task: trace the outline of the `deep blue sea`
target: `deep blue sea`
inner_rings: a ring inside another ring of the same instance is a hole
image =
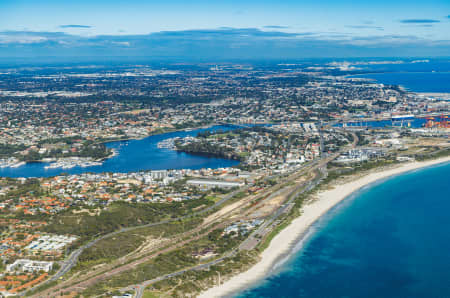
[[[409,90],[415,92],[430,92],[445,93],[450,92],[450,60],[446,59],[429,59],[428,62],[422,63],[387,64],[371,65],[363,65],[359,67],[365,71],[373,73],[355,76],[360,77],[373,79],[380,83],[392,85],[400,85]]]
[[[77,174],[88,172],[100,173],[103,172],[134,172],[144,170],[179,169],[190,169],[211,168],[230,167],[239,163],[238,161],[212,157],[189,154],[166,149],[161,149],[157,147],[158,142],[170,138],[177,137],[196,136],[199,132],[207,130],[213,131],[220,130],[226,131],[236,129],[238,126],[222,126],[218,125],[205,129],[198,129],[190,131],[181,131],[151,136],[140,140],[133,140],[108,143],[107,147],[116,149],[119,153],[115,157],[108,159],[100,166],[85,167],[76,167],[69,169],[47,169],[43,168],[49,163],[30,163],[17,168],[0,168],[0,176],[5,177],[48,177],[58,175],[62,173]]]
[[[360,70],[368,72],[367,74],[354,75],[354,77],[371,79],[386,85],[399,85],[410,91],[417,92],[450,93],[450,60],[444,59],[432,59],[422,63],[412,63],[396,64],[362,65],[358,66]],[[413,128],[420,128],[426,123],[426,119],[417,118],[412,121],[408,121],[403,123],[399,121],[393,122],[389,120],[365,122],[353,122],[347,123],[347,126],[389,127],[392,126],[409,125]],[[338,124],[335,126],[342,126],[342,124]]]
[[[387,85],[400,85],[410,91],[417,92],[435,92],[446,93],[450,92],[450,72],[393,72],[391,73],[383,73],[362,75],[358,75],[357,77],[373,79],[380,83]]]
[[[409,298],[422,297],[427,298],[450,297],[450,163],[414,171],[379,182],[359,191],[342,202],[311,227],[312,231],[302,247],[292,254],[289,260],[267,278],[255,286],[236,296],[240,298],[261,297],[306,297],[323,298],[328,297],[365,298],[376,297]]]

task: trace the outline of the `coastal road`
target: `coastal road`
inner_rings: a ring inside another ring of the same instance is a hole
[[[183,245],[191,241],[196,240],[217,228],[224,228],[226,225],[231,223],[230,220],[229,215],[236,212],[236,210],[242,208],[242,204],[222,214],[215,220],[192,230],[186,233],[190,234],[191,238],[184,240],[164,249],[152,254],[141,257],[131,263],[120,265],[102,273],[101,272],[91,277],[86,277],[86,279],[74,282],[73,286],[68,286],[63,283],[44,291],[45,292],[40,294],[45,296],[56,290],[77,291],[93,285],[98,281],[132,268],[137,265],[147,261],[162,253],[164,253],[180,247],[180,245]],[[247,186],[230,193],[214,205],[207,209],[211,209],[219,205],[224,203],[238,193],[248,188]],[[136,227],[123,229],[101,237],[102,239],[121,232],[135,229]],[[244,205],[249,203],[252,199],[242,200]],[[205,212],[206,208],[196,213],[196,214]],[[209,228],[206,232],[202,229]],[[153,226],[156,224],[149,224],[148,226]],[[185,218],[194,215],[192,215],[182,217]],[[167,223],[171,221],[163,221]],[[220,221],[219,225],[216,224]],[[201,229],[201,235],[199,232]],[[197,236],[193,236],[194,233]],[[139,226],[140,228],[144,226]],[[225,220],[225,222],[221,221]]]
[[[294,188],[287,196],[287,201],[280,206],[269,219],[268,219],[252,233],[239,246],[239,250],[252,250],[258,245],[261,240],[260,239],[270,232],[271,228],[274,223],[282,214],[286,213],[293,207],[294,203],[293,201],[300,195],[311,190],[319,184],[327,176],[326,167],[322,165],[318,166],[318,170],[323,174],[321,175],[316,175],[312,180],[308,182],[302,183]]]
[[[41,286],[50,282],[55,281],[60,279],[75,266],[79,257],[85,249],[87,249],[91,247],[100,241],[118,234],[121,233],[132,231],[136,229],[150,227],[159,225],[166,224],[176,221],[185,219],[206,213],[222,205],[232,198],[240,192],[245,191],[250,187],[245,185],[244,187],[236,190],[228,194],[214,204],[206,208],[181,217],[165,220],[159,222],[142,225],[138,226],[123,228],[114,232],[101,236],[87,243],[71,253],[67,259],[62,265],[58,272],[45,282],[40,284]],[[296,172],[307,167],[312,167],[311,169],[316,167],[321,164],[322,159],[320,159],[304,165],[299,169],[296,170]],[[286,174],[288,173],[266,176],[263,180],[267,180],[288,175]],[[32,290],[38,286],[36,286],[21,294],[21,296]]]
[[[132,263],[120,266],[106,272],[81,281],[75,282],[75,284],[69,287],[64,286],[62,289],[66,291],[72,290],[75,291],[79,291],[80,289],[88,287],[100,280],[133,268],[134,265],[140,264],[162,253],[178,248],[180,244],[184,244],[197,239],[200,236],[206,235],[203,231],[202,234],[191,238],[185,241],[179,242],[175,245],[151,255],[142,257]],[[224,219],[227,224],[231,224],[229,215],[244,207],[247,204],[261,196],[262,195],[242,200],[242,204],[223,214],[212,222],[207,224],[207,226]],[[196,213],[195,215],[208,211],[226,202],[239,192],[245,191],[248,187],[244,187],[229,194],[215,204]],[[109,237],[114,234],[135,229],[136,227],[123,229],[107,235],[103,236],[97,239],[103,239]],[[315,162],[308,164],[307,167],[317,167],[317,160]],[[214,227],[209,229],[206,233],[208,233],[214,229],[220,228],[216,224]],[[295,172],[291,179],[296,179],[299,177]],[[275,185],[269,189],[278,189],[279,185]],[[271,178],[282,175],[272,176],[266,177],[266,179],[273,179]],[[145,226],[153,226],[157,224],[153,223]],[[187,216],[181,217],[186,219]],[[163,221],[167,223],[171,221]],[[203,225],[202,229],[206,227]],[[270,194],[270,190],[266,190],[268,191]],[[192,214],[188,216],[194,216]],[[48,290],[44,292],[49,292]]]
[[[305,187],[303,191],[298,192],[297,188],[291,193],[289,201],[281,206],[270,218],[245,240],[241,244],[238,249],[233,250],[224,256],[209,262],[168,274],[159,277],[151,280],[149,280],[137,285],[131,286],[121,289],[122,292],[130,290],[135,290],[135,298],[141,298],[146,288],[152,284],[167,279],[181,275],[187,272],[205,269],[222,262],[228,258],[233,257],[238,251],[243,249],[249,242],[253,241],[253,237],[260,233],[276,220],[279,216],[280,217],[289,206],[289,205],[300,193],[306,192],[310,190],[320,183],[322,178],[318,178],[308,183],[306,187],[302,184],[302,187]]]
[[[169,219],[158,222],[125,228],[100,236],[88,242],[72,252],[66,260],[62,263],[60,268],[57,273],[50,278],[36,286],[31,288],[24,292],[18,295],[23,296],[27,293],[41,286],[60,279],[74,267],[83,251],[91,247],[100,241],[107,238],[114,236],[118,234],[132,231],[137,229],[151,227],[170,223],[189,218],[206,213],[222,205],[232,198],[238,193],[247,190],[250,186],[243,186],[245,187],[236,190],[226,195],[221,199],[214,204],[208,207],[198,211],[194,212],[191,214],[182,216],[177,218]]]
[[[310,191],[320,183],[327,175],[326,167],[327,163],[337,157],[337,154],[327,158],[320,162],[316,166],[312,167],[316,169],[323,175],[317,175],[309,182],[302,183],[294,188],[287,196],[288,200],[276,210],[272,216],[267,220],[245,240],[241,243],[237,249],[234,249],[225,255],[209,262],[188,268],[152,279],[139,284],[120,289],[123,292],[131,290],[135,291],[135,298],[141,298],[146,288],[150,285],[163,280],[178,276],[190,271],[206,269],[213,265],[215,265],[222,262],[228,258],[233,257],[240,250],[246,250],[252,249],[256,246],[253,244],[259,244],[259,239],[255,236],[266,234],[264,230],[268,228],[283,214],[292,206],[294,200],[301,194]]]
[[[239,250],[235,249],[219,258],[203,264],[201,264],[188,268],[175,272],[161,276],[151,280],[149,280],[137,285],[131,286],[121,289],[122,292],[133,290],[135,291],[135,298],[140,298],[142,297],[146,287],[157,282],[174,277],[178,276],[190,271],[195,271],[200,270],[207,269],[211,266],[218,264],[222,262],[226,259],[234,256]]]

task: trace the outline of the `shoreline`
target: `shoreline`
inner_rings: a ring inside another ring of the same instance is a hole
[[[162,131],[155,133],[151,133],[145,136],[141,137],[129,137],[110,140],[108,140],[97,142],[97,144],[106,144],[110,143],[121,142],[137,140],[142,140],[149,137],[161,135],[169,133],[182,132],[187,132],[200,129],[207,129],[216,126],[239,126],[235,124],[230,124],[210,123],[212,124],[207,124],[199,126],[190,127],[178,129],[174,128],[171,128],[164,131]]]
[[[208,129],[217,126],[233,126],[240,127],[236,124],[230,124],[212,123],[210,124],[194,127],[190,127],[179,129],[171,129],[154,133],[138,138],[133,138],[133,137],[111,140],[106,140],[93,143],[96,144],[105,144],[105,145],[118,142],[122,142],[137,141],[145,139],[150,137],[163,135],[165,134],[181,132],[188,132],[201,129]],[[47,161],[43,159],[39,160],[35,160],[21,161],[19,166],[8,166],[0,167],[0,170],[3,169],[9,170],[21,167],[28,164],[42,164],[55,162],[62,158],[67,158],[65,157],[50,157],[51,161]],[[95,162],[99,162],[103,163],[108,160],[120,155],[120,151],[114,148],[108,148],[111,149],[111,153],[107,156],[93,160]],[[212,156],[210,157],[221,158],[227,160],[237,160],[224,157],[220,157]],[[54,177],[52,176],[44,176],[40,175],[35,177],[29,177],[27,178]],[[0,177],[21,178],[14,176],[4,176],[0,175]],[[88,158],[92,158],[90,157],[68,156],[67,157]],[[197,155],[193,153],[184,152],[193,155]],[[149,168],[144,171],[151,171]],[[59,167],[54,169],[59,169]],[[57,176],[58,174],[53,175]]]
[[[306,204],[302,207],[302,215],[296,218],[284,229],[274,237],[267,248],[262,252],[260,261],[246,271],[238,274],[232,277],[220,285],[211,288],[201,293],[198,297],[205,298],[230,296],[250,287],[270,274],[273,269],[274,265],[278,264],[280,260],[285,260],[292,250],[305,236],[311,226],[331,209],[357,191],[378,181],[419,169],[443,163],[450,163],[450,156],[437,159],[419,162],[417,161],[402,164],[397,167],[384,170],[371,172],[353,181],[338,185],[334,185],[334,188],[319,192],[316,200]]]
[[[415,92],[417,95],[427,97],[431,97],[438,98],[438,100],[450,100],[450,92]]]

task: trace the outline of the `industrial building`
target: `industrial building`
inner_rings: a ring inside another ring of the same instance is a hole
[[[188,179],[187,184],[192,185],[203,188],[216,188],[214,187],[223,188],[227,188],[227,189],[236,187],[240,187],[244,185],[244,183],[242,182],[233,182],[217,180],[211,180],[195,179],[193,180],[189,180]]]

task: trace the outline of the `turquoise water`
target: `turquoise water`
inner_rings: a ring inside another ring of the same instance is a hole
[[[294,252],[287,262],[282,265],[267,278],[255,286],[237,295],[237,297],[374,297],[450,297],[450,163],[397,176],[363,189],[351,196],[332,210],[312,227],[313,231],[300,250]]]

